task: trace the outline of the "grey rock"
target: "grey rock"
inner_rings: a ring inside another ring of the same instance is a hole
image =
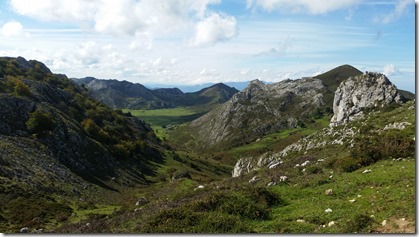
[[[189,127],[191,131],[198,131],[195,136],[198,144],[201,144],[202,148],[207,148],[219,145],[227,146],[231,144],[254,141],[262,135],[283,129],[296,127],[302,117],[312,112],[313,108],[319,107],[324,105],[323,98],[323,94],[325,87],[320,79],[310,78],[305,79],[287,80],[272,84],[265,84],[258,80],[252,81],[247,88],[242,91],[235,94],[230,100],[190,123]]]
[[[335,92],[333,107],[334,115],[330,122],[330,126],[332,127],[344,124],[363,115],[363,109],[377,107],[392,103],[402,103],[403,99],[397,89],[388,79],[384,74],[369,72],[359,76],[351,77],[341,83]]]

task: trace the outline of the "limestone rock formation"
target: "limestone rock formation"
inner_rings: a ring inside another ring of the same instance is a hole
[[[371,108],[381,106],[395,102],[399,103],[403,102],[403,98],[396,88],[385,75],[380,73],[366,72],[365,74],[349,78],[340,84],[335,93],[333,107],[334,115],[331,120],[330,125],[332,127],[344,124],[363,114],[362,110],[366,108]]]
[[[252,81],[247,88],[233,96],[230,100],[194,121],[189,125],[191,132],[196,131],[196,140],[204,148],[212,147],[221,144],[226,146],[248,141],[255,140],[258,136],[286,128],[297,127],[299,122],[305,117],[310,116],[314,108],[324,105],[323,94],[325,87],[321,80],[313,78],[305,78],[296,80],[286,80],[272,84],[265,84],[258,80]]]

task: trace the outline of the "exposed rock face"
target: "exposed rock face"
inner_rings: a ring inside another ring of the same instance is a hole
[[[351,77],[341,83],[335,93],[333,105],[334,116],[331,118],[330,126],[337,126],[348,122],[362,115],[362,109],[386,105],[394,102],[399,103],[403,101],[402,97],[395,86],[391,83],[385,75],[378,73],[369,72],[359,76]]]
[[[313,109],[323,105],[323,91],[325,87],[321,80],[313,78],[305,78],[303,79],[282,81],[274,84],[265,84],[258,80],[252,81],[247,88],[233,96],[230,100],[208,113],[194,121],[189,126],[191,130],[196,132],[196,140],[204,149],[219,144],[228,145],[253,140],[259,136],[286,128],[296,127],[303,117],[311,114]]]
[[[273,153],[269,152],[256,157],[246,157],[239,160],[233,169],[232,176],[236,177],[257,169],[275,167],[281,164],[277,163],[291,152],[305,152],[309,150],[330,145],[342,145],[345,143],[352,143],[353,139],[360,131],[345,124],[362,115],[362,110],[366,108],[371,108],[386,105],[392,103],[402,103],[406,100],[384,74],[374,73],[369,72],[362,75],[351,77],[341,83],[336,90],[335,94],[333,110],[334,110],[334,115],[331,120],[330,127],[301,139],[298,141],[284,148],[282,151]],[[411,125],[409,122],[399,122],[386,125],[382,130],[395,129],[402,130]],[[408,109],[415,110],[412,106]],[[342,124],[345,126],[336,127]]]
[[[95,184],[107,189],[113,189],[102,182],[116,176],[119,184],[130,185],[143,184],[147,182],[143,174],[152,168],[146,164],[148,159],[160,159],[159,144],[151,128],[142,121],[136,118],[111,109],[89,97],[83,88],[75,85],[64,75],[53,74],[41,63],[34,61],[27,61],[22,58],[4,58],[0,57],[0,73],[5,72],[5,79],[0,81],[0,139],[0,180],[8,185],[1,187],[10,187],[7,192],[13,193],[16,187],[22,187],[26,190],[48,192],[62,192],[73,193],[72,186],[79,190],[86,184]],[[116,149],[124,142],[137,142],[139,152],[132,152],[126,155]],[[41,116],[29,122],[35,111],[48,116],[52,119],[48,120]],[[28,127],[47,123],[51,126],[41,128],[36,131]],[[27,93],[19,93],[16,88],[26,89]],[[14,79],[9,73],[26,79]],[[6,195],[4,188],[0,193]],[[60,185],[64,183],[73,185]]]

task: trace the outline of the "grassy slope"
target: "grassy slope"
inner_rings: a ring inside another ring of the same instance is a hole
[[[178,232],[222,233],[226,232],[293,233],[359,233],[382,232],[389,233],[414,232],[415,220],[415,161],[413,156],[406,157],[399,161],[388,159],[382,160],[349,173],[341,171],[339,166],[334,165],[333,160],[349,156],[349,147],[344,146],[328,146],[321,149],[313,149],[304,154],[291,154],[285,161],[290,164],[275,169],[254,171],[250,174],[236,178],[226,178],[232,167],[225,166],[222,170],[214,154],[196,154],[179,151],[177,156],[173,155],[158,171],[162,175],[155,178],[155,184],[147,188],[130,190],[135,197],[146,197],[150,202],[139,207],[133,205],[126,206],[116,213],[95,220],[85,220],[77,224],[64,226],[62,231],[79,232],[89,232],[101,230],[107,232]],[[385,108],[383,112],[371,112],[367,120],[362,120],[351,123],[355,127],[361,127],[366,123],[378,128],[394,122],[415,122],[414,110],[406,109],[414,104],[410,102],[398,108]],[[258,141],[232,150],[237,156],[248,154],[255,150],[263,150],[285,140],[295,140],[297,135],[311,130],[297,130],[264,136]],[[263,195],[249,199],[249,191],[258,187],[278,197],[280,201],[267,205]],[[184,179],[167,182],[174,170],[189,170],[193,179]],[[326,159],[324,163],[312,164],[305,169],[293,167],[295,162],[302,162],[307,158]],[[288,182],[278,184],[272,187],[266,188],[266,184],[282,175],[288,175]],[[413,125],[400,132],[409,137],[413,137],[415,133]],[[313,125],[323,127],[327,125],[327,118],[323,118]],[[258,182],[251,184],[247,182],[255,175],[261,178]],[[253,211],[268,214],[261,217],[255,217]],[[331,188],[334,194],[328,196],[324,193]],[[87,221],[91,221],[91,227],[84,227]],[[196,190],[197,185],[204,185],[203,189]],[[324,211],[329,208],[333,210],[329,214]],[[367,169],[371,169],[370,173],[362,173]],[[384,219],[388,224],[382,226]]]

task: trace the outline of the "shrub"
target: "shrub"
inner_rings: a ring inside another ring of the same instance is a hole
[[[404,135],[401,131],[389,130],[383,131],[380,133],[373,132],[371,131],[364,131],[364,134],[363,134],[355,140],[354,147],[351,149],[350,154],[352,158],[359,161],[360,165],[364,166],[369,165],[379,160],[397,157],[413,157],[415,154],[415,144],[411,137]]]
[[[36,134],[39,133],[46,131],[52,131],[55,127],[55,123],[52,116],[37,109],[33,112],[29,114],[29,117],[26,123],[25,123],[29,131]]]
[[[14,94],[20,96],[30,96],[31,94],[31,92],[28,86],[21,81],[16,79],[14,82],[15,86],[13,87],[14,91]]]
[[[374,221],[372,218],[364,214],[358,214],[345,225],[344,232],[347,233],[355,233],[353,232],[360,233],[367,233],[371,231],[370,229]]]
[[[354,158],[350,156],[348,157],[344,157],[336,160],[333,165],[335,169],[346,172],[352,172],[362,167],[360,159],[358,159]]]

